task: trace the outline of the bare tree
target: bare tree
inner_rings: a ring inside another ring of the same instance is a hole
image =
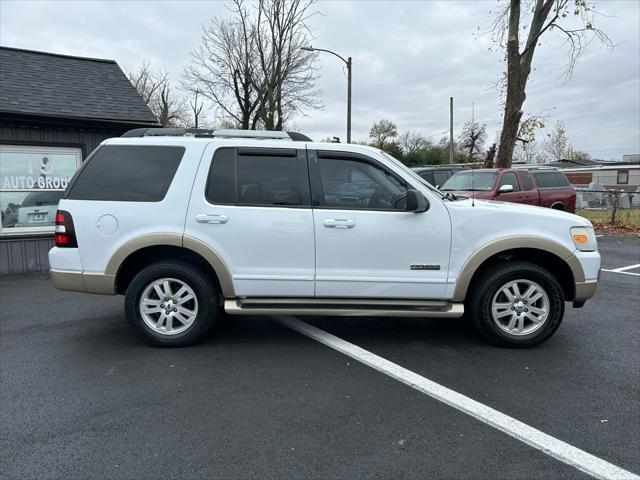
[[[594,27],[593,19],[596,12],[591,2],[584,0],[503,0],[505,4],[499,11],[493,25],[494,38],[501,46],[506,44],[506,97],[503,118],[503,123],[496,163],[500,167],[510,167],[520,122],[523,114],[522,106],[526,98],[526,87],[532,67],[532,62],[536,48],[540,45],[541,38],[548,32],[556,32],[566,40],[569,54],[565,78],[569,79],[577,62],[592,39],[596,38],[605,46],[612,46],[612,42],[605,33]],[[520,40],[520,35],[527,38],[523,44]]]
[[[552,132],[547,134],[547,138],[543,146],[543,150],[547,157],[556,162],[567,158],[568,151],[571,147],[567,138],[566,129],[563,122],[558,121],[555,126]]]
[[[419,150],[429,148],[432,144],[432,142],[422,134],[420,132],[416,131],[409,130],[409,131],[402,133],[398,138],[399,143],[402,148],[405,155],[409,155]]]
[[[371,128],[368,136],[373,139],[373,145],[380,149],[384,150],[386,142],[389,139],[397,138],[398,134],[397,127],[394,122],[386,119],[382,119],[379,121],[374,123]]]
[[[149,105],[166,83],[169,75],[165,72],[154,72],[150,65],[150,61],[143,59],[142,63],[136,70],[128,71],[127,75],[130,81],[137,91],[141,96],[146,104]]]
[[[194,93],[198,92],[209,100],[228,117],[244,129],[255,128],[255,113],[260,103],[259,93],[255,87],[255,77],[257,70],[257,54],[255,46],[256,28],[252,21],[245,0],[234,0],[230,9],[232,19],[214,18],[203,30],[200,46],[191,54],[192,62],[185,70],[183,76],[183,88]]]
[[[243,129],[254,129],[260,126],[270,130],[281,130],[287,119],[295,114],[309,109],[318,108],[315,70],[313,64],[317,54],[300,49],[309,43],[310,36],[307,25],[313,0],[260,0],[255,9],[250,9],[245,0],[234,0],[229,10],[232,18],[214,18],[203,31],[201,44],[192,54],[192,64],[185,69],[183,77],[183,88],[206,97],[229,119]]]
[[[179,98],[173,95],[168,81],[163,85],[155,98],[153,98],[150,107],[157,117],[160,123],[164,127],[183,127],[187,125],[186,116],[187,118],[184,102]]]
[[[186,125],[186,113],[183,99],[171,89],[167,71],[162,70],[156,71],[153,70],[149,61],[144,60],[137,70],[128,72],[128,76],[131,82],[163,127],[177,127]]]
[[[316,0],[259,0],[257,10],[257,29],[256,44],[261,72],[256,88],[262,93],[259,115],[265,130],[282,130],[287,119],[301,111],[321,108],[318,101],[319,91],[314,87],[317,78],[314,64],[318,53],[301,49],[310,43],[311,35],[307,22],[317,12],[311,9]]]
[[[487,137],[486,128],[486,124],[481,124],[473,120],[470,120],[465,123],[459,138],[458,144],[468,161],[475,162],[480,156],[483,150]]]
[[[513,158],[528,163],[534,163],[534,159],[536,158],[538,145],[536,141],[536,136],[545,126],[548,116],[546,110],[536,114],[528,116],[525,120],[521,121],[518,131],[514,151]]]
[[[571,160],[577,161],[590,160],[590,155],[586,152],[579,150],[575,149],[572,145],[568,145],[566,153],[566,159]]]
[[[192,114],[193,120],[193,124],[194,128],[199,128],[200,122],[199,122],[202,111],[204,104],[201,102],[199,105],[198,100],[199,91],[196,89],[193,102],[190,99],[189,104],[190,110]]]

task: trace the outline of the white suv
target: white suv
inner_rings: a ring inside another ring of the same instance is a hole
[[[566,300],[578,308],[595,293],[601,263],[593,228],[586,218],[538,207],[445,196],[405,166],[380,150],[360,145],[314,143],[302,135],[279,132],[210,131],[175,129],[138,129],[102,143],[83,164],[70,183],[56,215],[56,245],[49,254],[53,284],[60,289],[105,294],[125,294],[125,313],[132,327],[153,345],[180,346],[192,343],[208,331],[223,308],[230,315],[287,314],[446,317],[468,316],[487,339],[501,345],[529,347],[548,339],[561,324]]]

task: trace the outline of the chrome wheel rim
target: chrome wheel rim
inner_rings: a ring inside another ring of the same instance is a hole
[[[549,298],[545,290],[538,283],[525,279],[518,279],[509,282],[500,287],[492,299],[491,311],[493,320],[500,329],[510,335],[521,336],[531,334],[543,327],[548,317],[550,306]]]
[[[198,303],[195,293],[191,287],[183,281],[175,278],[162,278],[153,281],[144,290],[139,301],[139,309],[141,316],[145,323],[152,331],[164,335],[175,335],[186,331],[194,322],[198,313]]]

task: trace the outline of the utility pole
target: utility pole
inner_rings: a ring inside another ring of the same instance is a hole
[[[351,115],[352,93],[352,58],[348,56],[347,63],[348,85],[347,112],[347,143],[350,144],[351,142]]]
[[[453,138],[453,97],[450,97],[450,137],[449,154],[449,158],[450,164],[453,164],[454,155]]]

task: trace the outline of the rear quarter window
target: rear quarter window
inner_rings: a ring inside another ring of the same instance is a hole
[[[565,175],[561,172],[534,172],[534,176],[539,189],[566,188],[571,186],[568,180]]]
[[[433,172],[426,171],[428,172],[420,172],[419,175],[428,182],[433,185],[435,184],[434,181]]]
[[[71,187],[67,198],[77,200],[147,202],[158,202],[164,198],[173,179],[185,151],[184,147],[171,146],[116,145],[105,145],[95,152],[78,173],[77,177]]]
[[[526,172],[518,172],[518,176],[522,185],[523,190],[527,191],[533,189],[533,184],[531,179],[528,173]]]

